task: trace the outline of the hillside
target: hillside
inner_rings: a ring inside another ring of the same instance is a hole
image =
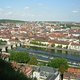
[[[17,20],[5,19],[0,19],[0,23],[6,23],[10,22],[15,23],[23,23],[26,22],[21,20]]]
[[[10,63],[5,61],[1,59],[0,60],[0,80],[31,80],[33,79],[28,78],[24,75],[18,71],[15,71],[12,67]]]

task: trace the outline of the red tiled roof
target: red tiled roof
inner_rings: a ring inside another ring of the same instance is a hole
[[[68,34],[58,33],[54,33],[49,35],[51,37],[56,37],[60,38],[68,36]]]
[[[21,66],[21,65],[15,62],[12,62],[12,65],[15,70],[19,70],[24,74],[28,76],[30,76],[32,73],[32,68],[30,66],[26,65]]]
[[[50,40],[49,43],[51,43],[56,44],[54,43],[58,44],[69,45],[69,42],[68,41],[64,41],[54,40]]]
[[[71,45],[78,46],[80,46],[80,43],[73,43],[75,42],[71,43]]]
[[[68,68],[68,72],[73,73],[75,73],[80,74],[80,69],[74,68]]]

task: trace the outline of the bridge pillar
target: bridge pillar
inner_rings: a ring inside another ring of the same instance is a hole
[[[21,45],[24,45],[24,43],[21,43]]]
[[[17,44],[16,45],[15,43],[16,47],[18,47]]]
[[[20,43],[20,47],[24,46],[24,43]]]
[[[2,49],[0,49],[0,53],[2,53]]]
[[[2,52],[5,52],[6,50],[4,46],[2,49]]]
[[[11,49],[13,49],[13,45],[11,45]]]
[[[6,52],[8,52],[8,47],[5,47]]]
[[[21,42],[20,44],[20,48],[22,46]]]

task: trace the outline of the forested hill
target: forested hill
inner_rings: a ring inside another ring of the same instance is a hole
[[[10,22],[17,23],[23,23],[26,22],[21,20],[17,20],[5,19],[0,19],[0,23],[6,23]]]

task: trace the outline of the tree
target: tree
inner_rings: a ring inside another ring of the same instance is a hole
[[[30,58],[29,64],[32,65],[37,65],[38,62],[36,56],[35,58],[34,56]]]
[[[10,55],[10,60],[11,60],[21,63],[27,63],[30,59],[29,54],[24,52],[15,52]]]
[[[51,47],[55,47],[55,44],[52,44]]]
[[[68,64],[66,59],[62,58],[58,58],[51,60],[48,64],[48,66],[55,68],[56,68],[60,71],[61,75],[61,80],[63,80],[63,76],[64,72],[68,69]]]

